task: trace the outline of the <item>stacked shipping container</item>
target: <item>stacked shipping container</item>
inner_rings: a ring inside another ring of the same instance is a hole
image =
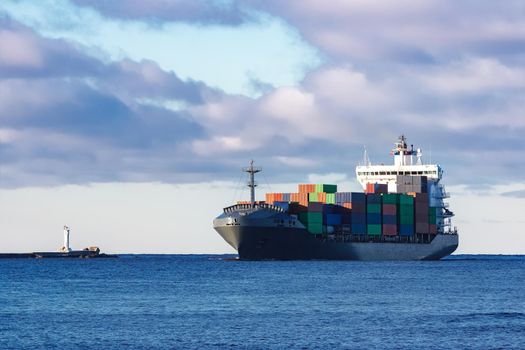
[[[374,235],[374,236],[382,234],[382,198],[381,194],[370,193],[366,195],[366,199],[367,203],[366,208],[367,216],[366,214],[367,226],[367,231],[368,235]]]
[[[363,234],[363,235],[367,233],[366,221],[367,217],[367,212],[366,195],[363,193],[352,192],[351,195],[352,202],[351,217],[351,232],[354,234]]]
[[[426,176],[415,176],[401,175],[397,175],[396,180],[396,193],[407,193],[411,192],[418,193],[426,193],[427,189],[428,181]]]
[[[415,200],[415,232],[420,233],[429,234],[429,199],[427,193],[416,193]]]
[[[382,208],[383,214],[382,218],[383,226],[383,235],[388,236],[394,236],[398,234],[398,226],[397,209],[399,205],[399,195],[394,193],[392,194],[384,194],[382,198]]]
[[[373,183],[369,183],[366,186],[366,190],[364,191],[368,194],[377,193],[388,193],[388,185],[386,184]]]
[[[344,231],[356,235],[383,236],[411,236],[416,233],[429,234],[437,234],[437,216],[438,208],[429,207],[429,197],[426,192],[427,184],[426,176],[398,176],[403,190],[413,190],[410,195],[403,193],[387,193],[386,185],[374,184],[368,184],[367,193],[351,192],[337,192],[337,186],[326,184],[302,184],[298,186],[299,193],[266,193],[266,202],[281,207],[290,213],[298,215],[299,220],[304,224],[308,231],[314,234],[327,233],[326,226],[339,227]]]
[[[414,223],[414,197],[404,194],[400,194],[399,199],[399,209],[398,213],[399,229],[399,235],[405,236],[409,236],[414,234],[415,230]]]
[[[323,233],[323,208],[322,203],[316,202],[308,203],[307,210],[298,214],[299,221],[300,220],[310,233],[319,234]]]

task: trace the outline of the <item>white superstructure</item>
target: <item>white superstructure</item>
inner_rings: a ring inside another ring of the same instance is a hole
[[[436,164],[424,164],[422,157],[423,155],[421,149],[414,150],[413,145],[409,149],[407,145],[405,136],[401,135],[391,151],[394,161],[394,165],[372,165],[367,156],[365,150],[364,165],[356,166],[356,176],[358,181],[365,191],[367,183],[387,184],[389,193],[398,193],[397,175],[414,176],[426,176],[428,183],[427,189],[429,196],[430,206],[440,208],[437,219],[438,230],[442,232],[451,231],[451,225],[450,218],[455,215],[448,208],[448,203],[443,201],[450,196],[440,182],[443,172],[440,166]]]

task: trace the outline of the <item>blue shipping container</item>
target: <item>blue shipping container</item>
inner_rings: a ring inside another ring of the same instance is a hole
[[[351,217],[352,223],[355,224],[360,224],[365,225],[366,223],[366,214],[362,213],[358,213],[352,212]]]
[[[356,224],[352,223],[351,228],[351,233],[354,234],[366,234],[367,232],[367,226],[364,224]]]
[[[382,224],[382,218],[381,214],[377,213],[368,213],[367,216],[367,224]]]
[[[397,224],[397,216],[395,215],[383,215],[383,219],[382,217],[383,222],[381,223],[386,224],[393,225]]]
[[[334,213],[336,209],[336,206],[332,204],[323,204],[323,213]]]
[[[366,203],[366,197],[365,193],[357,192],[352,192],[351,195],[352,203]]]
[[[326,214],[326,219],[325,224],[328,225],[341,225],[342,221],[341,216],[340,214]]]
[[[410,236],[414,234],[414,225],[403,225],[403,224],[399,226],[399,234],[405,236]]]
[[[366,197],[367,204],[381,204],[381,198],[382,198],[381,194],[367,194]]]

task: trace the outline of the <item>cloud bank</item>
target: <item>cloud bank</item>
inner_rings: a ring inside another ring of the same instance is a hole
[[[124,58],[105,60],[91,52],[100,49],[66,38],[53,38],[13,19],[7,10],[0,24],[0,187],[39,186],[114,181],[157,181],[175,183],[233,179],[239,167],[252,158],[263,165],[271,182],[306,181],[309,174],[353,174],[353,167],[362,157],[363,144],[367,146],[373,162],[389,162],[388,150],[398,134],[406,133],[412,143],[426,150],[426,159],[440,163],[445,167],[448,184],[495,184],[507,181],[522,181],[525,123],[525,71],[523,63],[525,51],[525,20],[520,2],[510,1],[503,5],[485,1],[404,1],[395,3],[370,1],[336,1],[329,4],[312,0],[281,2],[274,1],[218,2],[146,2],[126,1],[116,3],[76,0],[75,5],[94,9],[104,16],[136,21],[168,23],[176,22],[242,29],[239,24],[258,20],[245,14],[260,12],[287,22],[324,55],[324,65],[310,70],[298,84],[283,85],[259,82],[262,94],[258,97],[230,93],[191,77],[181,78],[176,71],[165,69],[156,60]]]

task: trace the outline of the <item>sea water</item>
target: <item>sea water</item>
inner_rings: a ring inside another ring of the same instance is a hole
[[[32,348],[67,349],[187,349],[228,348],[253,349],[326,349],[337,348],[362,349],[525,349],[525,256],[455,256],[441,261],[419,262],[293,261],[234,261],[231,256],[202,255],[138,256],[127,255],[117,259],[57,260],[0,260],[0,349]]]

